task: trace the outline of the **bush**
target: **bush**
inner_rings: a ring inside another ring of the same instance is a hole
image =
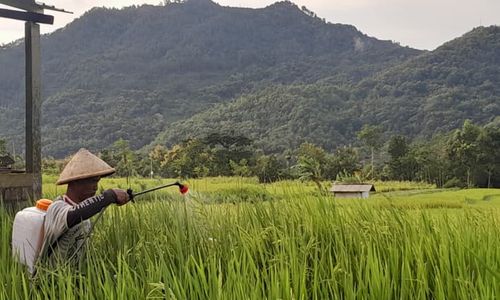
[[[284,164],[274,155],[267,156],[263,155],[257,159],[257,163],[253,171],[256,176],[257,176],[260,183],[269,183],[277,181],[282,178],[282,171],[284,168]]]
[[[443,186],[443,188],[465,188],[466,186],[466,184],[459,179],[455,177],[446,182]]]

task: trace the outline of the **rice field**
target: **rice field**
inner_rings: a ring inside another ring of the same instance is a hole
[[[425,184],[397,183],[376,183],[377,192],[368,199],[334,199],[328,192],[316,189],[315,184],[290,181],[261,185],[251,178],[211,178],[188,181],[190,192],[185,198],[173,188],[149,194],[123,207],[109,207],[96,227],[85,263],[78,271],[62,266],[56,269],[42,269],[34,282],[11,257],[10,243],[13,215],[0,207],[0,284],[0,299],[496,299],[500,298],[500,189],[440,190]],[[167,183],[173,180],[130,180],[110,178],[103,180],[101,189],[131,187],[136,191]],[[44,177],[44,197],[51,198],[65,190],[53,186],[54,178]]]

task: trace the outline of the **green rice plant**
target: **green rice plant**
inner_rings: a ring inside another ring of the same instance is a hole
[[[265,185],[239,178],[188,181],[192,192],[184,198],[169,189],[122,207],[111,206],[105,212],[92,237],[84,264],[77,271],[64,266],[53,269],[45,268],[40,270],[36,281],[32,281],[21,266],[11,257],[10,242],[13,216],[0,208],[0,284],[0,299],[497,299],[500,295],[500,208],[496,190],[444,190],[377,193],[368,199],[336,199],[331,195],[316,192],[313,183],[287,182]],[[259,197],[263,191],[273,201],[243,201],[218,204],[202,199],[218,192],[226,196],[232,193],[248,193],[248,198]],[[168,181],[143,180],[144,187],[148,188]],[[111,178],[102,182],[107,189],[122,180]],[[468,204],[464,199],[483,199],[490,196],[489,200]]]
[[[209,192],[201,194],[198,198],[201,201],[205,203],[227,203],[248,202],[252,202],[269,201],[277,198],[277,196],[272,196],[265,188],[257,186],[251,186],[247,187],[243,187],[227,188],[218,192]]]
[[[433,189],[437,188],[435,184],[431,184],[424,182],[402,181],[377,181],[373,183],[375,187],[378,192],[399,191],[418,190]]]

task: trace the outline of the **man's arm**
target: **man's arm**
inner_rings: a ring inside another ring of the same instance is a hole
[[[68,229],[76,225],[84,220],[88,219],[98,213],[104,208],[113,203],[117,203],[117,196],[113,190],[105,190],[102,195],[97,195],[93,197],[87,199],[83,201],[77,205],[68,210],[67,217],[67,223]]]

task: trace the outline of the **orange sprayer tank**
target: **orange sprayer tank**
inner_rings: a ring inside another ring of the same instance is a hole
[[[22,210],[17,213],[14,220],[12,235],[12,245],[13,255],[23,264],[27,266],[30,273],[33,273],[35,264],[42,246],[44,235],[44,221],[47,210],[52,201],[47,199],[42,199],[37,201],[35,207],[29,207]]]

